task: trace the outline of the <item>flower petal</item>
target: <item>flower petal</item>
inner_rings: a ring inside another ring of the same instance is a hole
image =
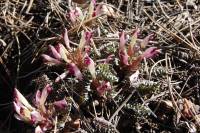
[[[31,114],[31,120],[33,124],[35,124],[43,120],[44,120],[44,119],[41,114],[37,111],[32,111]]]
[[[44,130],[43,132],[40,126],[37,126],[35,129],[35,133],[44,133]]]
[[[87,66],[89,71],[91,74],[93,79],[96,79],[96,76],[95,65],[94,61],[86,54],[84,61],[84,62]]]
[[[145,48],[149,42],[149,41],[153,36],[153,34],[149,34],[151,35],[146,36],[143,40],[140,45],[142,47],[140,48]]]
[[[78,67],[73,63],[70,63],[68,66],[69,73],[75,76],[77,79],[82,80],[82,74]]]
[[[83,49],[85,46],[86,45],[90,43],[91,41],[92,36],[92,32],[87,32],[89,31],[86,32],[82,31],[81,36],[80,43],[79,44],[79,48],[82,52],[83,50]]]
[[[109,6],[102,3],[98,4],[98,5],[95,10],[95,16],[106,15],[110,17],[115,17],[116,16],[114,11],[112,7]]]
[[[83,15],[83,14],[80,8],[78,7],[74,8],[76,9],[70,9],[69,16],[69,18],[72,23],[73,24],[74,24],[78,21],[82,19]]]
[[[97,92],[98,92],[100,96],[104,95],[105,92],[111,90],[112,88],[110,82],[106,81],[103,81],[99,87],[97,87]]]
[[[139,31],[139,29],[136,29],[136,30],[133,35],[132,35],[130,44],[129,45],[128,51],[128,55],[131,56],[134,54],[134,46],[136,43]]]
[[[59,60],[61,59],[61,55],[59,54],[55,48],[56,47],[54,47],[51,45],[48,46],[52,53],[55,58]]]
[[[29,103],[23,95],[15,88],[14,91],[14,98],[15,102],[13,103],[18,103],[18,102],[22,104],[26,107],[31,110],[35,110],[34,109]]]
[[[125,36],[125,34],[123,30],[120,37],[119,50],[119,57],[121,62],[125,65],[129,65],[128,60],[129,57],[126,50],[125,45],[126,41]]]
[[[97,16],[104,13],[105,12],[101,12],[103,11],[101,10],[103,6],[102,4],[99,4],[96,8],[94,13],[93,16]]]
[[[66,28],[65,27],[63,37],[66,47],[71,51],[71,48],[69,43],[68,32]]]
[[[24,122],[31,122],[31,111],[25,107],[22,106],[20,109],[20,114],[19,115]]]
[[[56,78],[55,81],[56,83],[59,82],[59,81],[64,79],[68,74],[68,72],[65,72],[63,73]]]
[[[106,59],[104,63],[108,63],[107,64],[112,60],[113,60],[115,55],[114,54],[110,54],[112,55],[109,55]]]
[[[63,108],[67,107],[67,105],[68,105],[66,100],[64,99],[62,100],[56,101],[54,102],[54,106],[55,106],[60,109],[65,109]]]
[[[47,97],[52,90],[51,86],[50,86],[48,83],[42,91],[41,97],[39,103],[39,105],[43,112],[47,111],[46,110],[44,105],[46,101]]]
[[[14,114],[14,117],[18,120],[23,121],[23,119],[20,115],[16,114]]]
[[[41,91],[39,90],[37,90],[35,98],[35,101],[36,105],[39,105],[41,97]]]
[[[89,11],[88,12],[87,19],[91,19],[94,15],[95,17],[94,12],[95,14],[94,9],[96,4],[96,0],[91,0],[91,2],[89,6]]]
[[[44,54],[40,55],[42,56],[44,61],[46,64],[55,65],[60,65],[62,63],[60,61],[56,59],[49,56],[49,55]]]
[[[156,48],[158,47],[151,47],[145,50],[145,52],[140,56],[143,58],[151,58],[158,54],[159,52],[160,54],[160,50],[158,49]]]
[[[62,59],[66,62],[70,62],[68,58],[67,57],[67,56],[69,53],[65,47],[60,43],[58,44],[57,44],[56,48],[58,52],[61,56]]]

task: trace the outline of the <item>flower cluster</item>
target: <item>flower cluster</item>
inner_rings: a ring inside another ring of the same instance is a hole
[[[16,110],[15,118],[17,118],[17,119],[31,124],[35,126],[36,126],[35,131],[35,133],[42,133],[48,130],[52,129],[52,128],[54,124],[53,122],[53,118],[52,114],[53,112],[45,107],[46,100],[49,94],[52,90],[52,87],[48,84],[47,84],[42,91],[38,90],[35,96],[35,107],[33,107],[19,91],[15,88],[14,93],[14,103],[13,101],[15,112]],[[53,103],[55,107],[55,108],[64,109],[67,105],[67,103],[65,99],[58,101],[56,101]]]
[[[145,50],[142,54],[138,55],[139,53],[138,54],[139,49],[136,45],[136,41],[138,36],[139,30],[138,28],[134,33],[131,38],[130,44],[129,45],[127,50],[126,47],[126,43],[127,41],[125,36],[125,32],[123,30],[120,37],[119,50],[119,58],[122,66],[128,70],[130,71],[134,71],[138,70],[139,65],[141,61],[145,58],[151,58],[158,54],[161,51],[156,47],[151,47]],[[149,41],[149,40],[152,36],[152,34],[151,34],[145,38],[144,39],[141,43],[140,46],[141,48],[145,48]]]
[[[96,0],[91,0],[91,2],[90,2],[86,16],[84,16],[84,14],[82,10],[78,7],[70,8],[69,12],[67,13],[67,17],[68,15],[70,22],[71,20],[72,25],[80,24],[81,21],[91,21],[94,17],[98,17],[103,15],[113,17],[115,17],[115,13],[112,7],[108,6],[105,4],[101,3],[97,5],[96,2]]]
[[[50,53],[48,54],[43,54],[42,56],[46,64],[57,65],[61,65],[65,66],[66,70],[66,71],[56,78],[55,82],[59,82],[59,81],[64,79],[68,74],[74,75],[78,80],[83,80],[83,70],[88,69],[89,73],[90,72],[93,82],[95,81],[96,83],[98,80],[98,86],[95,87],[98,89],[96,89],[99,94],[99,95],[103,95],[106,90],[110,90],[111,87],[109,82],[107,81],[97,79],[96,72],[95,63],[92,58],[89,57],[91,46],[90,48],[90,44],[92,40],[92,32],[82,32],[82,36],[80,40],[79,46],[75,49],[72,50],[72,49],[69,44],[69,39],[67,34],[67,30],[65,28],[65,32],[63,36],[63,38],[65,43],[65,47],[64,45],[60,43],[55,46],[50,45],[48,46],[50,51]]]

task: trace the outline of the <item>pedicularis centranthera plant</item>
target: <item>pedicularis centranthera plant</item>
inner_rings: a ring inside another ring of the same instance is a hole
[[[132,77],[133,78],[139,74],[139,65],[144,58],[151,58],[160,52],[156,47],[152,47],[148,48],[142,52],[146,47],[149,41],[152,37],[152,35],[145,37],[142,42],[138,45],[137,41],[139,30],[138,28],[131,36],[130,44],[126,38],[126,34],[123,30],[119,36],[119,45],[117,53],[110,53],[106,55],[100,54],[104,57],[95,56],[95,51],[98,51],[94,45],[93,37],[93,33],[90,31],[83,31],[81,34],[80,44],[76,47],[72,47],[69,40],[68,33],[67,29],[64,29],[63,39],[64,45],[60,43],[54,45],[48,45],[49,51],[45,54],[41,54],[45,64],[51,65],[62,66],[65,71],[56,78],[54,83],[58,84],[65,80],[68,77],[72,77],[72,76],[82,82],[85,81],[90,82],[90,86],[92,94],[96,93],[100,97],[106,98],[106,94],[116,88],[113,85],[114,80],[110,80],[107,75],[102,76],[99,72],[97,72],[100,66],[105,66],[106,70],[113,66],[110,62],[114,60],[118,60],[117,66],[122,73],[125,72],[130,74],[135,73]],[[33,106],[29,103],[23,95],[15,88],[14,103],[15,110],[16,112],[15,117],[20,120],[24,121],[36,126],[35,133],[41,133],[50,130],[55,126],[54,117],[56,109],[61,109],[66,107],[67,103],[65,99],[58,101],[54,101],[53,106],[54,104],[55,108],[47,108],[46,104],[46,100],[48,95],[53,89],[50,84],[47,84],[41,92],[38,90],[35,96],[35,105]],[[81,21],[84,16],[80,8],[77,7],[73,9],[70,9],[69,16],[71,23],[75,24]],[[102,13],[102,5],[98,5],[96,8],[96,2],[92,0],[89,6],[87,17],[85,18],[89,19]],[[98,61],[98,59],[105,58],[105,56],[109,56],[102,62]]]

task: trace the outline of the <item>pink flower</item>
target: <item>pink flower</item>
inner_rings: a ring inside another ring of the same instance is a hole
[[[83,14],[80,8],[76,7],[75,9],[70,9],[69,16],[69,18],[72,23],[73,24],[74,24],[78,21],[80,21],[83,16]]]
[[[61,44],[60,43],[55,46],[55,47],[51,45],[48,46],[50,50],[50,51],[49,55],[45,54],[40,55],[42,56],[45,63],[47,64],[54,65],[58,65],[62,64],[63,59],[65,62],[70,62],[68,58],[67,59],[68,52],[65,47]]]
[[[104,95],[105,92],[111,90],[112,88],[110,82],[106,81],[103,81],[99,84],[101,85],[97,87],[97,92],[98,92],[100,96]]]
[[[29,103],[23,95],[15,88],[14,91],[14,102],[18,105],[23,106],[31,110],[35,110],[34,109]]]
[[[42,133],[47,130],[52,128],[52,123],[51,116],[48,116],[48,112],[47,112],[44,104],[48,95],[52,89],[50,86],[51,85],[46,85],[46,87],[42,90],[42,94],[40,91],[37,91],[36,96],[36,102],[35,104],[37,108],[31,106],[24,96],[15,88],[14,97],[14,103],[13,101],[14,108],[16,112],[16,114],[14,115],[16,119],[32,124],[37,126],[35,130],[36,133]]]
[[[40,126],[37,126],[35,129],[35,133],[44,133],[44,130],[43,132]]]
[[[66,28],[65,27],[63,37],[65,44],[67,48],[67,49],[71,51],[71,48],[69,43],[68,32]]]
[[[102,14],[102,10],[101,10],[103,5],[101,4],[99,4],[96,8],[93,14],[93,18],[94,16],[98,16],[98,15]]]
[[[49,56],[50,55],[43,54],[41,55],[43,59],[46,64],[55,65],[60,65],[61,64],[61,60],[60,62],[59,60]]]
[[[68,105],[66,100],[64,98],[63,100],[57,101],[54,102],[54,106],[60,109],[65,109],[63,108],[67,107],[67,105]]]
[[[42,91],[42,93],[38,91],[40,90],[37,91],[36,96],[36,106],[42,110],[40,111],[46,112],[45,103],[47,98],[49,94],[52,90],[51,86],[50,86],[48,83]]]
[[[94,61],[86,54],[84,60],[85,65],[86,64],[88,69],[91,74],[93,79],[96,79],[96,76],[95,65]]]
[[[115,13],[115,12],[112,7],[109,6],[105,4],[101,3],[99,4],[98,5],[95,10],[93,14],[95,14],[92,16],[96,16],[105,15],[111,17],[115,17],[118,15],[116,14]]]
[[[119,50],[119,58],[122,63],[122,64],[126,66],[126,69],[129,69],[130,71],[134,70],[134,71],[138,69],[140,62],[145,58],[149,58],[153,57],[159,53],[160,51],[155,47],[151,47],[147,49],[146,50],[143,54],[136,57],[134,57],[135,53],[136,51],[137,53],[136,47],[134,46],[136,43],[137,38],[139,31],[139,29],[137,29],[134,33],[132,37],[131,36],[131,41],[129,46],[128,49],[128,54],[127,54],[125,45],[126,43],[125,34],[123,30],[120,37]],[[146,37],[145,37],[141,44],[141,47],[146,47],[146,46],[151,38],[152,38],[152,34]],[[132,58],[133,57],[135,58]]]
[[[14,108],[17,114],[15,114],[15,118],[19,120],[20,120],[34,124],[36,124],[41,121],[44,120],[44,119],[41,114],[42,113],[40,113],[35,109],[37,108],[32,107],[23,95],[15,88],[15,92],[13,93],[15,93],[14,98],[15,99],[13,103],[14,104]]]
[[[32,111],[31,114],[31,122],[36,124],[37,123],[38,123],[45,120],[45,118],[41,115],[42,114],[37,111]]]
[[[89,31],[85,32],[82,32],[81,35],[82,35],[81,38],[79,45],[78,49],[79,48],[82,52],[84,50],[82,49],[86,46],[84,45],[89,45],[91,41],[92,37],[92,32],[87,32]]]
[[[68,63],[69,61],[70,63],[70,61],[67,56],[69,53],[65,47],[60,43],[58,43],[55,47],[57,51],[60,55],[62,60],[63,60]]]
[[[128,60],[129,57],[127,53],[125,45],[126,43],[125,34],[123,30],[120,37],[119,50],[119,57],[121,61],[124,65],[129,65]]]
[[[83,79],[82,74],[78,67],[73,63],[70,63],[68,66],[68,70],[70,74],[74,75],[77,79],[82,80]]]
[[[141,45],[141,48],[145,48],[149,42],[150,40],[150,39],[155,35],[151,34],[147,36],[143,39],[143,40],[140,45]]]
[[[140,56],[143,58],[151,58],[155,56],[159,53],[162,52],[158,49],[156,48],[158,47],[151,47],[145,50],[145,52]]]
[[[90,3],[88,12],[87,19],[90,19],[95,16],[95,11],[94,11],[96,3],[96,0],[91,0],[91,3]]]
[[[59,54],[58,52],[54,46],[50,45],[48,46],[54,58],[56,58],[58,60],[62,59],[61,58],[60,52]]]

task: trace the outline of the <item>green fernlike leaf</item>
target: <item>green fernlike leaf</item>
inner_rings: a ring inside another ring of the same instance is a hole
[[[97,67],[97,75],[101,77],[102,79],[107,80],[110,82],[117,82],[118,81],[118,77],[114,74],[114,70],[112,70],[110,66],[108,65],[110,64],[99,64]]]

